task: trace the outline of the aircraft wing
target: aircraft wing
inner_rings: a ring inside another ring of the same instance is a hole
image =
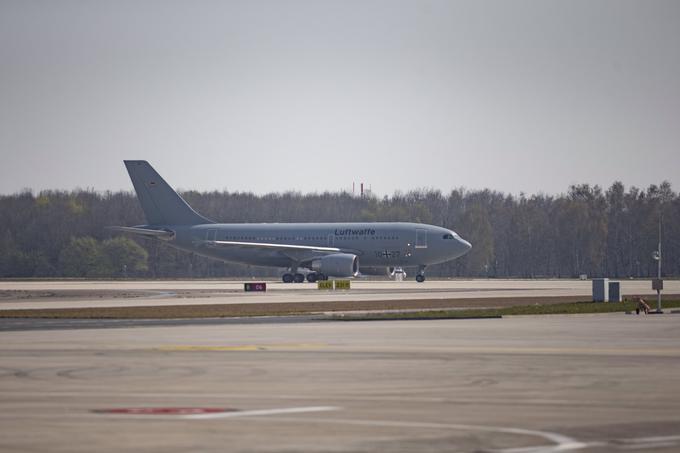
[[[289,244],[265,243],[254,242],[224,241],[216,240],[214,241],[205,241],[211,245],[221,247],[244,247],[262,250],[267,250],[278,251],[282,254],[296,261],[302,262],[313,259],[321,255],[336,253],[351,253],[358,254],[358,252],[353,250],[342,249],[334,247],[312,246]]]
[[[175,236],[175,232],[171,230],[165,229],[153,229],[138,227],[111,226],[106,228],[113,231],[129,233],[150,237],[155,237],[160,239],[169,240]]]
[[[217,246],[234,246],[249,247],[261,249],[291,250],[308,251],[314,251],[330,253],[339,253],[344,250],[333,247],[310,246],[287,244],[264,243],[229,241],[221,241],[218,240],[214,241],[206,241]]]

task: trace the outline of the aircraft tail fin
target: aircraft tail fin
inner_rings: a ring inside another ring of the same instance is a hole
[[[147,161],[139,160],[125,160],[124,162],[134,187],[147,221],[149,225],[192,225],[210,223],[214,223],[195,212],[164,180]]]

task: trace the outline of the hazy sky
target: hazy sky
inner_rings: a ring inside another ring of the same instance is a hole
[[[447,191],[455,187],[488,188],[514,193],[565,192],[570,184],[584,182],[608,186],[614,179],[637,187],[668,180],[680,190],[680,1],[574,1],[422,1],[72,1],[0,1],[0,193],[13,193],[25,188],[132,190],[122,159],[148,159],[171,185],[184,189],[268,192],[289,190],[312,191],[351,189],[352,181],[365,181],[380,195],[426,186]]]

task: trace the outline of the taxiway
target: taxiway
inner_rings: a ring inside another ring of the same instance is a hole
[[[483,320],[269,323],[0,332],[0,451],[89,451],[380,452],[441,452],[666,451],[680,450],[680,315],[637,316],[615,314],[607,315],[523,317]],[[192,408],[210,408],[224,412],[194,413]],[[133,409],[132,413],[116,413],[121,409]]]

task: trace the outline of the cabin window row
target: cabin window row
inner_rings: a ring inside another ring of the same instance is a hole
[[[289,237],[264,237],[242,236],[226,236],[224,240],[233,241],[254,241],[263,242],[286,241],[308,241],[313,240],[320,241],[324,241],[326,238],[322,236]],[[370,236],[371,239],[376,240],[396,240],[400,238],[397,236]],[[335,240],[347,240],[358,239],[358,237],[353,237],[337,236]],[[369,236],[362,236],[366,239]]]

